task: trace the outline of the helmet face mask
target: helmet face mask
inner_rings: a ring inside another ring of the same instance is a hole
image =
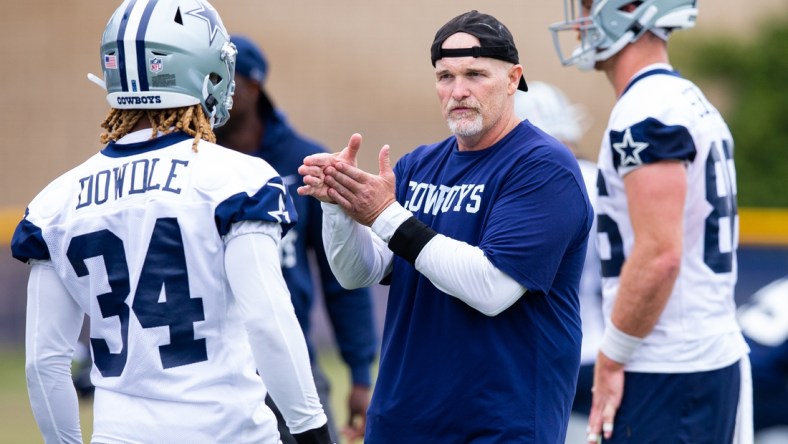
[[[556,51],[563,66],[576,65],[582,70],[593,69],[596,62],[607,60],[629,44],[638,40],[644,33],[651,31],[666,36],[670,30],[693,28],[697,14],[696,0],[644,0],[640,1],[626,0],[564,0],[565,20],[550,26]]]
[[[236,50],[215,9],[205,0],[156,1],[152,0],[125,0],[111,17],[103,33],[100,54],[109,105],[119,109],[166,109],[200,104],[214,127],[220,126],[228,120],[234,91],[234,78]]]

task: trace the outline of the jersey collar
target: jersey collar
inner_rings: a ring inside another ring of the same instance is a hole
[[[110,142],[101,152],[108,157],[118,158],[123,157],[130,156],[164,148],[185,140],[191,139],[194,137],[182,132],[178,131],[170,134],[157,137],[151,140],[144,140],[139,142],[123,143],[119,142],[128,140],[124,137],[118,142]],[[150,135],[150,130],[144,130],[148,136]]]
[[[620,96],[625,95],[630,90],[634,84],[647,77],[654,75],[661,75],[659,74],[669,75],[677,77],[681,77],[678,71],[675,70],[668,64],[659,63],[650,65],[638,71],[626,87]]]

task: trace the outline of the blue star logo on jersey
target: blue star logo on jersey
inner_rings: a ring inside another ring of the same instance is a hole
[[[283,219],[287,223],[291,222],[290,216],[285,203],[284,196],[285,198],[286,189],[283,184],[273,183],[268,183],[268,185],[277,188],[283,192],[279,196],[278,209],[273,211],[269,211],[268,214],[269,215],[277,220],[277,222],[282,223]]]
[[[212,45],[217,33],[220,32],[229,40],[229,38],[219,17],[216,10],[209,5],[204,4],[200,1],[200,7],[201,8],[186,12],[186,14],[203,20],[207,23],[209,32],[209,46]]]
[[[632,137],[631,128],[627,128],[623,135],[623,139],[621,142],[612,144],[613,149],[618,153],[621,159],[620,164],[623,167],[629,165],[641,165],[643,162],[639,154],[649,146],[649,144],[645,142],[635,142]]]

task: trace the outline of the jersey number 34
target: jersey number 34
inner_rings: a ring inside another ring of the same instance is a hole
[[[130,311],[132,309],[142,328],[169,327],[170,344],[158,346],[163,369],[207,360],[207,350],[204,338],[195,340],[193,322],[205,320],[202,299],[190,297],[186,263],[180,227],[176,218],[161,218],[156,221],[140,275],[131,307],[125,301],[130,293],[130,278],[123,241],[117,235],[106,229],[76,236],[69,244],[67,256],[78,277],[88,276],[89,271],[85,261],[90,258],[102,257],[106,269],[110,292],[98,295],[97,299],[102,318],[118,316],[119,320],[122,346],[118,353],[112,353],[106,339],[90,337],[95,363],[103,377],[120,376],[126,364],[128,353],[128,338]],[[159,297],[166,286],[166,301],[160,302]]]

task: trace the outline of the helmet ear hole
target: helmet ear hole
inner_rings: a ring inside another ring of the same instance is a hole
[[[209,80],[214,86],[218,84],[222,81],[222,76],[217,73],[214,72],[214,73],[209,74]]]
[[[217,99],[212,95],[209,95],[207,99],[205,101],[206,106],[209,112],[212,112],[215,107],[217,103]]]

